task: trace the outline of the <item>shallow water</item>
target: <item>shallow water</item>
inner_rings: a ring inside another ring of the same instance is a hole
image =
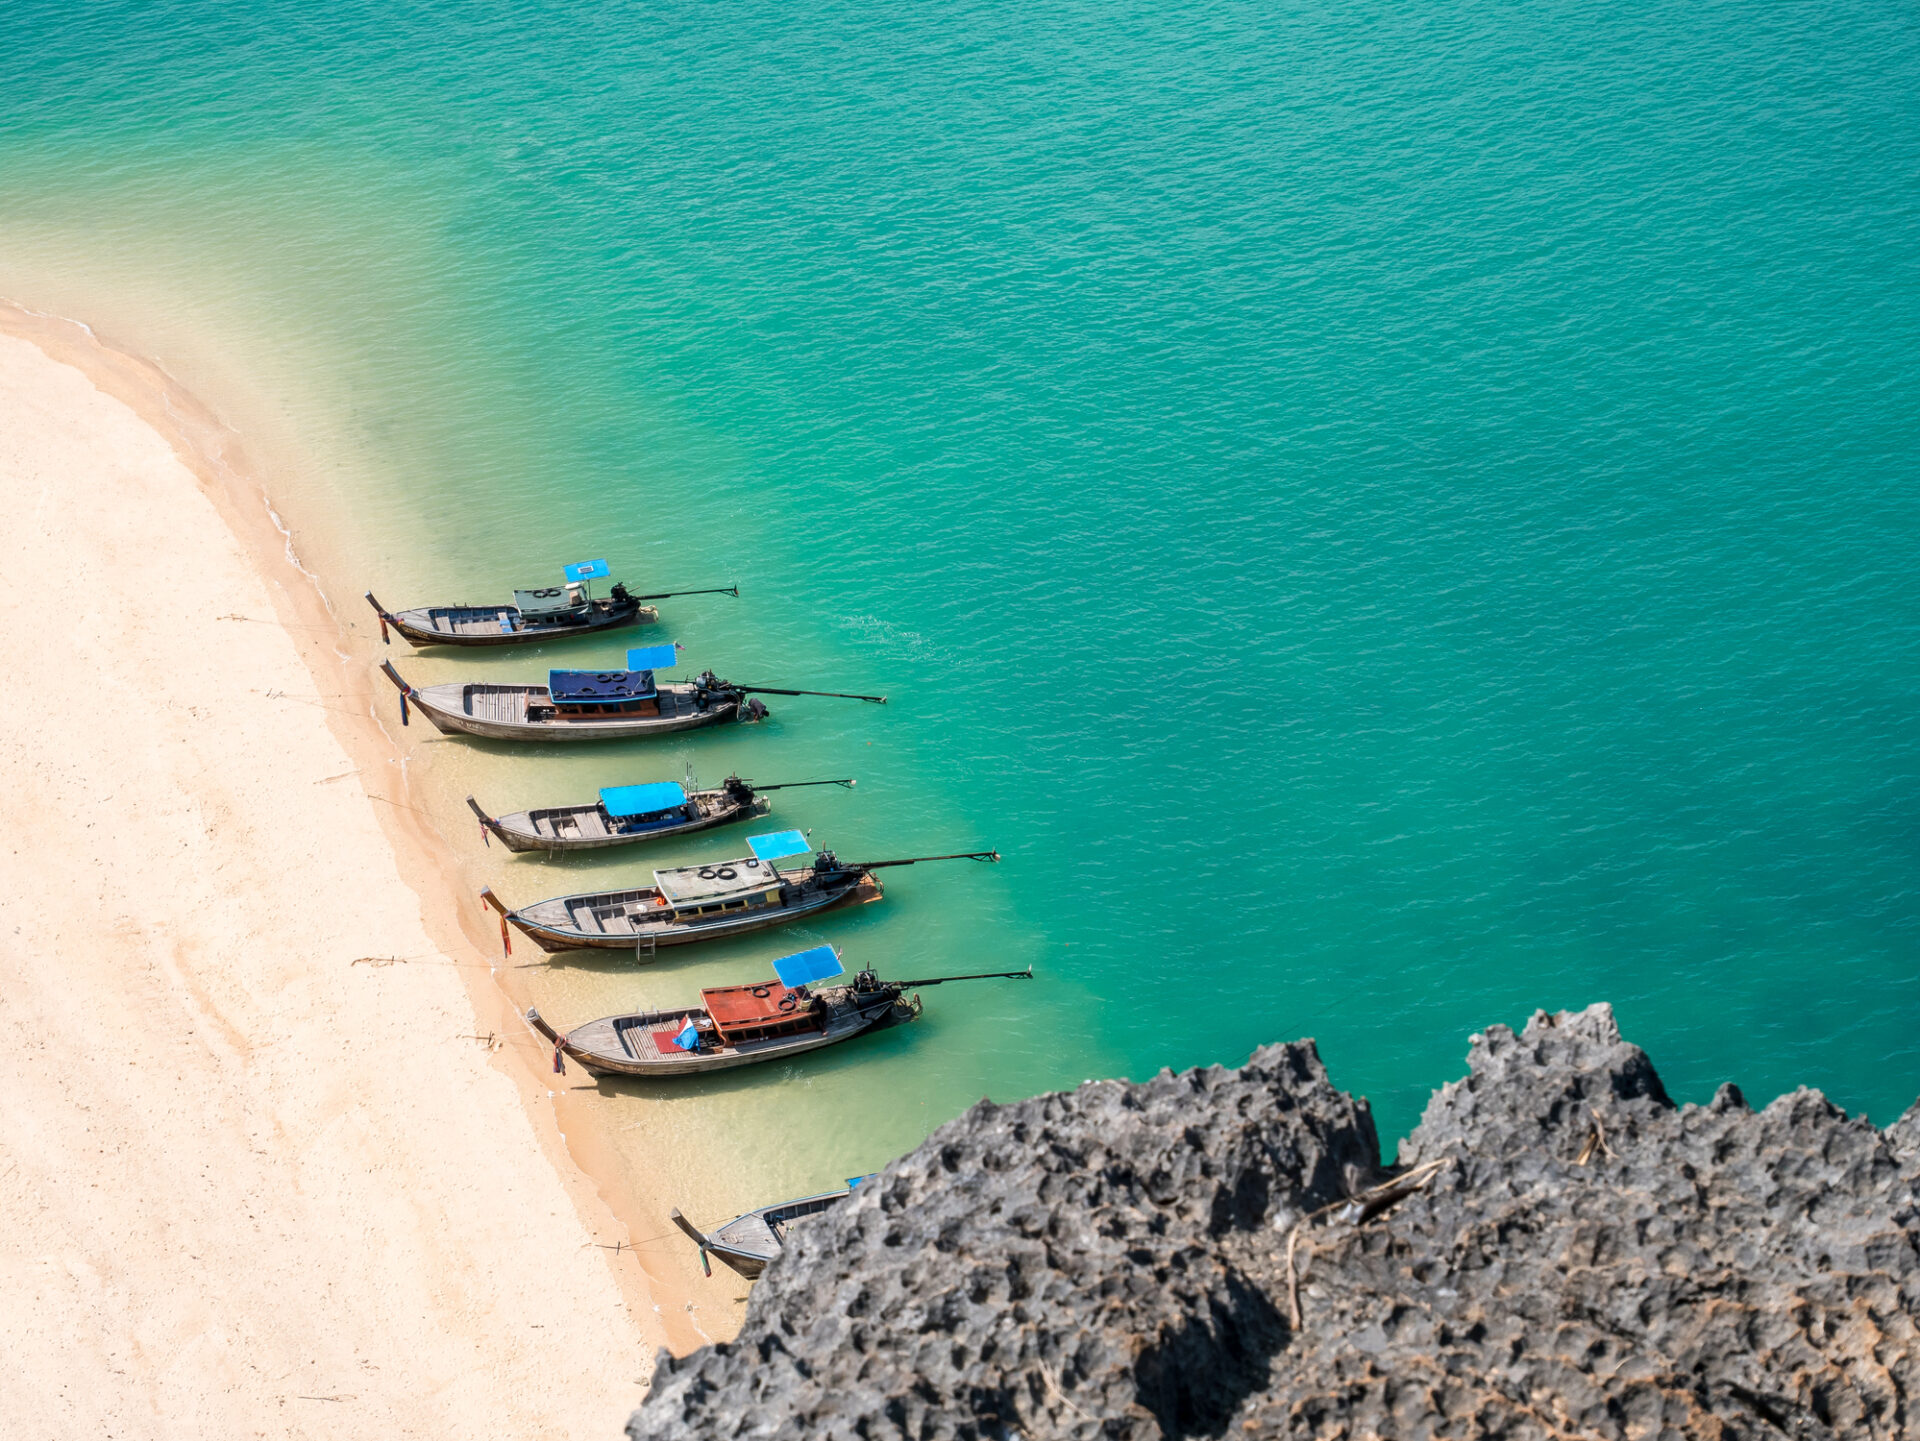
[[[460,796],[506,811],[640,779],[857,775],[859,789],[791,792],[772,818],[860,858],[996,846],[1006,861],[891,871],[883,904],[642,968],[602,957],[513,967],[506,983],[562,1023],[671,1000],[822,939],[891,974],[1035,965],[1040,979],[929,990],[922,1023],[767,1073],[592,1099],[593,1120],[633,1167],[718,1213],[871,1171],[975,1099],[1241,1058],[1262,1041],[1316,1035],[1337,1083],[1372,1096],[1390,1146],[1482,1025],[1606,998],[1685,1100],[1735,1078],[1758,1100],[1805,1082],[1885,1121],[1920,1091],[1916,892],[1920,313],[1920,26],[1908,10],[1865,4],[1426,6],[1192,6],[466,7],[457,14],[366,4],[17,6],[0,141],[0,293],[110,325],[227,407],[267,457],[274,497],[339,600],[490,599],[601,554],[638,590],[740,583],[743,595],[667,601],[658,635],[733,678],[889,694],[890,705],[776,698],[774,723],[658,744],[530,754],[417,738],[430,804],[482,876],[519,901],[676,861],[743,854],[745,827],[649,853],[558,865],[482,851]],[[395,658],[418,681],[597,662],[624,643],[543,653]]]

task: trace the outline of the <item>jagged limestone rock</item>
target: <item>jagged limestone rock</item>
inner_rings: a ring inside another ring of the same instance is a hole
[[[1311,1042],[1264,1048],[1243,1068],[1090,1085],[1008,1106],[976,1105],[800,1236],[757,1285],[740,1338],[659,1366],[651,1395],[628,1427],[636,1441],[734,1437],[887,1438],[1433,1437],[1894,1437],[1920,1430],[1920,1105],[1883,1134],[1803,1089],[1755,1114],[1729,1085],[1707,1106],[1674,1107],[1645,1053],[1622,1041],[1607,1006],[1474,1037],[1467,1077],[1438,1091],[1391,1172],[1381,1172],[1368,1108],[1330,1086]]]

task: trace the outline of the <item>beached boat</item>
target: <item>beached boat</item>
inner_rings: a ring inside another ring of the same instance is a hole
[[[658,611],[644,601],[704,594],[738,595],[738,586],[633,596],[622,583],[615,583],[608,598],[595,598],[591,593],[591,581],[611,574],[605,559],[566,565],[564,585],[515,591],[511,605],[441,605],[389,612],[369,590],[365,597],[378,614],[383,641],[390,643],[389,629],[396,630],[416,646],[509,646],[657,623]]]
[[[535,809],[491,816],[470,795],[465,799],[479,820],[483,836],[498,839],[512,851],[550,853],[597,849],[671,837],[769,814],[768,791],[819,785],[855,786],[853,778],[760,785],[735,775],[714,789],[690,791],[676,783],[665,782],[602,788],[595,802]]]
[[[759,1208],[725,1222],[710,1233],[698,1230],[677,1207],[671,1210],[670,1220],[699,1247],[704,1272],[711,1276],[708,1255],[717,1257],[741,1276],[754,1280],[783,1248],[791,1231],[846,1199],[858,1186],[875,1178],[872,1174],[849,1179],[844,1188]]]
[[[752,855],[742,858],[653,871],[653,886],[558,896],[518,909],[509,907],[487,886],[481,898],[499,913],[503,951],[511,955],[509,924],[550,952],[584,949],[624,949],[646,960],[660,947],[726,938],[787,924],[845,905],[879,900],[883,892],[874,870],[949,859],[999,860],[993,851],[855,863],[840,862],[832,851],[820,851],[809,864],[782,871],[778,861],[812,850],[804,834],[796,830],[747,838]]]
[[[770,714],[762,702],[748,697],[760,694],[827,696],[885,703],[885,697],[733,684],[708,671],[689,684],[658,684],[654,671],[676,664],[676,646],[667,644],[628,651],[627,668],[593,671],[551,670],[546,685],[452,682],[414,688],[388,660],[381,669],[400,691],[402,725],[410,723],[410,707],[418,708],[441,733],[469,735],[488,739],[538,742],[629,739],[677,733],[740,719],[759,720]]]
[[[531,1008],[525,1019],[554,1047],[555,1069],[564,1072],[564,1061],[574,1060],[592,1075],[664,1079],[694,1075],[786,1058],[829,1046],[920,1015],[920,999],[910,991],[953,981],[1002,978],[1030,979],[1032,970],[883,982],[870,968],[860,971],[848,985],[820,987],[819,983],[845,973],[835,949],[823,945],[774,962],[774,982],[703,989],[699,1006],[604,1017],[561,1034]]]

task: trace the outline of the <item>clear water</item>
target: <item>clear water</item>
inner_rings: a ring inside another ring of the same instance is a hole
[[[1039,980],[929,990],[924,1022],[793,1066],[664,1091],[571,1097],[637,1176],[717,1213],[871,1170],[975,1099],[1243,1058],[1257,1043],[1306,1035],[1397,1136],[1484,1024],[1607,998],[1683,1099],[1734,1078],[1760,1100],[1804,1082],[1885,1121],[1919,1092],[1920,583],[1912,557],[1920,526],[1920,19],[1887,4],[1137,4],[400,6],[28,4],[13,6],[0,124],[0,291],[156,353],[237,417],[304,547],[340,598],[489,599],[601,554],[637,589],[741,583],[743,597],[668,601],[661,635],[733,678],[890,694],[890,706],[776,698],[774,724],[649,746],[525,754],[409,734],[434,810],[481,879],[522,901],[679,861],[741,854],[742,829],[643,855],[555,865],[483,850],[459,797],[507,810],[645,778],[858,776],[858,790],[797,792],[774,817],[859,858],[997,846],[1006,862],[893,871],[884,904],[658,963],[517,955],[504,983],[564,1024],[758,974],[770,956],[823,939],[892,975],[1035,965]],[[397,660],[414,679],[530,675],[619,646]]]

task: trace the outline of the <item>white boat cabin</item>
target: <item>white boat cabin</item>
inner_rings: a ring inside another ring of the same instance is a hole
[[[571,582],[564,586],[514,591],[514,603],[524,624],[578,619],[588,612],[590,604],[585,583]]]
[[[679,919],[780,904],[783,878],[772,862],[751,857],[702,865],[656,870],[653,878],[662,901]]]

